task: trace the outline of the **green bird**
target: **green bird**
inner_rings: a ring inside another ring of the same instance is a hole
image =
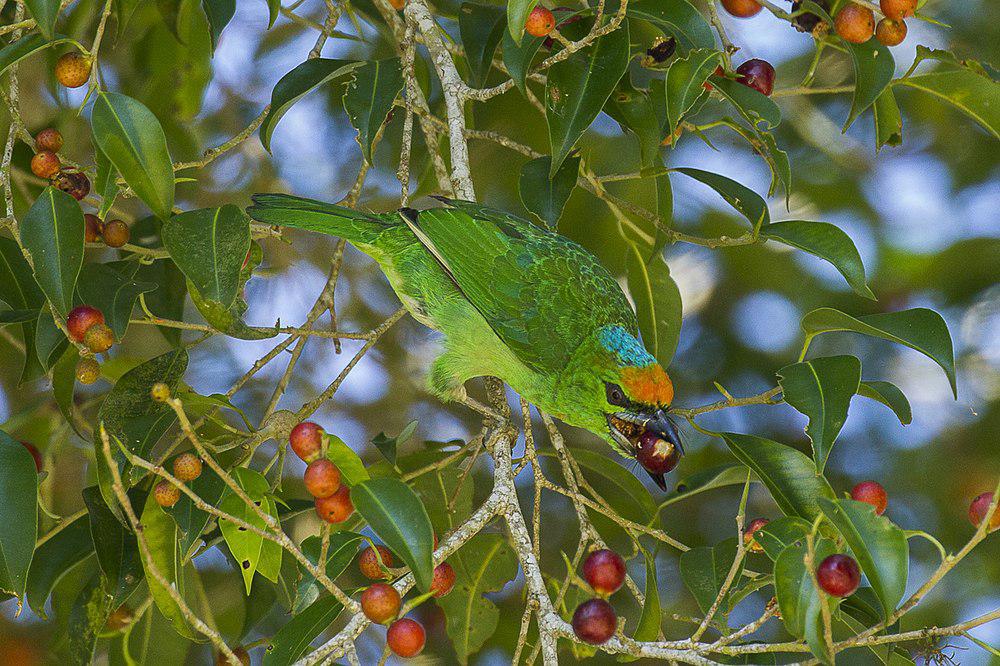
[[[470,202],[440,199],[449,206],[418,211],[406,207],[393,213],[370,214],[322,202],[281,194],[258,194],[247,213],[261,223],[316,231],[345,239],[378,263],[397,295],[415,319],[444,335],[444,351],[433,363],[429,376],[430,391],[445,400],[467,401],[463,383],[474,377],[497,376],[535,406],[567,423],[590,430],[608,442],[618,453],[637,459],[661,488],[665,488],[664,473],[673,469],[683,451],[677,428],[665,411],[674,396],[669,376],[639,341],[637,319],[618,283],[593,255],[575,242],[510,214]]]

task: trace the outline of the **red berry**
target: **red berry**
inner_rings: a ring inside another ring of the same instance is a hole
[[[84,214],[85,224],[85,242],[90,243],[94,243],[101,239],[103,228],[103,224],[99,218],[95,215],[90,213]]]
[[[339,469],[329,460],[325,458],[320,458],[310,463],[304,473],[304,483],[307,490],[312,496],[319,498],[332,496],[341,487],[341,475]]]
[[[50,151],[54,153],[59,151],[63,145],[63,137],[59,131],[51,127],[42,130],[36,135],[35,140],[36,148],[40,151]]]
[[[173,506],[180,500],[181,491],[175,486],[168,481],[162,479],[154,488],[154,499],[161,507],[168,508]]]
[[[775,78],[775,71],[772,65],[764,60],[756,59],[752,59],[745,62],[738,67],[736,71],[738,75],[737,80],[740,83],[758,91],[765,96],[770,96],[772,92]]]
[[[851,490],[851,499],[869,504],[874,507],[877,514],[882,515],[885,511],[887,507],[887,494],[882,485],[875,481],[868,480],[858,483]]]
[[[82,305],[74,308],[67,317],[66,323],[67,329],[74,340],[78,342],[82,342],[86,333],[92,326],[105,323],[105,319],[102,312],[96,308],[86,305]]]
[[[651,474],[664,474],[673,470],[679,462],[681,455],[680,450],[672,443],[659,437],[653,432],[646,429],[639,438],[636,454],[637,461]]]
[[[892,47],[898,45],[904,41],[907,34],[907,27],[904,21],[900,20],[895,20],[887,18],[883,18],[877,23],[875,35],[879,42],[886,46]]]
[[[359,561],[359,568],[362,574],[371,580],[375,580],[387,578],[383,568],[390,568],[394,566],[394,559],[390,550],[384,545],[368,546],[361,554]]]
[[[423,650],[426,639],[426,634],[423,626],[418,622],[409,618],[403,618],[394,622],[387,631],[387,643],[390,649],[398,656],[406,658],[416,656]]]
[[[106,245],[113,248],[119,248],[127,244],[130,238],[130,231],[128,225],[123,221],[119,219],[114,219],[105,224],[102,231],[102,236]]]
[[[398,592],[393,586],[383,583],[374,583],[362,593],[360,602],[363,612],[368,619],[379,624],[383,624],[397,616],[401,603],[401,598]]]
[[[579,605],[573,614],[572,625],[575,635],[582,640],[590,644],[599,645],[608,641],[615,633],[617,626],[617,617],[611,605],[605,599],[591,599]]]
[[[320,518],[327,522],[335,524],[344,522],[353,514],[354,509],[347,486],[342,485],[338,491],[329,497],[315,499],[315,509]]]
[[[759,553],[764,552],[764,548],[759,544],[755,537],[756,533],[770,522],[767,518],[757,518],[750,522],[744,532],[744,542],[745,546],[750,552]]]
[[[552,12],[548,9],[537,4],[529,14],[525,24],[525,32],[534,37],[543,37],[551,33],[555,26],[555,20]]]
[[[846,41],[857,44],[865,43],[872,37],[875,27],[874,15],[871,9],[849,1],[838,13],[835,19],[835,30]]]
[[[583,571],[584,577],[593,589],[600,595],[605,597],[617,591],[622,585],[625,579],[626,571],[624,560],[616,553],[608,549],[600,549],[590,553],[583,564]]]
[[[69,194],[79,201],[85,198],[91,189],[90,182],[86,175],[81,172],[61,172],[54,178],[53,183],[56,188]]]
[[[175,477],[182,481],[188,482],[196,479],[201,475],[203,463],[199,456],[190,452],[179,454],[173,463],[173,473]]]
[[[54,73],[57,80],[61,85],[71,88],[76,88],[85,84],[89,78],[91,69],[91,60],[80,52],[71,52],[63,55],[59,58],[55,66]]]
[[[890,20],[899,21],[903,19],[914,15],[917,4],[917,0],[880,0],[879,4],[883,14]]]
[[[289,440],[292,450],[305,462],[311,462],[319,457],[322,446],[322,438],[324,431],[319,425],[313,422],[306,421],[298,424],[291,431]]]
[[[439,598],[445,596],[451,591],[455,583],[456,578],[456,574],[452,566],[445,561],[435,567],[431,586],[430,590],[435,598]]]
[[[975,498],[970,505],[968,512],[969,519],[973,526],[978,527],[986,517],[989,507],[993,500],[993,492],[984,492]],[[993,514],[990,522],[989,531],[1000,529],[1000,509]]]
[[[851,595],[859,586],[861,579],[861,573],[857,562],[850,556],[843,554],[835,554],[827,557],[820,564],[816,573],[818,584],[825,592],[833,596],[844,597]]]
[[[757,15],[761,10],[763,6],[754,0],[722,0],[723,8],[731,15],[740,18],[747,18]]]
[[[32,444],[28,442],[20,441],[21,445],[29,452],[34,460],[37,472],[41,473],[43,465],[43,460],[40,451]]]
[[[88,328],[83,337],[83,342],[86,347],[94,353],[102,353],[107,351],[114,343],[114,333],[110,327],[103,323],[99,323]]]
[[[32,157],[31,164],[31,170],[33,174],[40,178],[49,179],[58,174],[61,168],[61,163],[58,156],[54,152],[44,150],[37,153]]]

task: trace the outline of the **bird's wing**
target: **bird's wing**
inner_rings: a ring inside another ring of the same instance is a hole
[[[468,300],[484,317],[497,334],[523,362],[537,370],[557,371],[562,369],[578,346],[599,328],[606,325],[621,325],[634,334],[638,331],[635,316],[619,285],[594,256],[577,244],[559,235],[542,229],[525,220],[472,203],[448,201],[454,207],[425,210],[419,213],[403,210],[402,215],[420,240],[442,265]]]

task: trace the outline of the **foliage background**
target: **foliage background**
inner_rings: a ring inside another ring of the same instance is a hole
[[[774,244],[716,250],[680,244],[667,249],[667,259],[684,299],[684,328],[671,373],[681,407],[715,400],[713,380],[740,396],[769,389],[776,369],[794,360],[801,341],[798,319],[813,307],[830,306],[855,314],[928,305],[943,313],[955,338],[960,396],[954,401],[941,370],[915,352],[851,334],[825,335],[816,341],[813,354],[850,353],[861,356],[866,377],[877,375],[900,386],[913,404],[914,422],[905,428],[882,406],[857,398],[827,471],[838,492],[865,478],[880,479],[890,492],[889,516],[905,528],[930,530],[951,549],[964,542],[972,530],[965,515],[970,498],[991,486],[1000,468],[1000,162],[996,141],[951,107],[916,93],[900,92],[905,143],[874,154],[874,130],[867,114],[842,138],[838,128],[850,105],[846,95],[785,98],[778,143],[790,153],[794,182],[790,213],[778,196],[770,201],[773,218],[831,221],[848,232],[862,253],[877,304],[856,296],[828,264]],[[183,45],[168,33],[152,3],[142,4],[126,30],[101,52],[107,82],[150,106],[165,127],[174,159],[191,159],[243,128],[260,112],[278,78],[305,58],[316,33],[282,16],[269,32],[264,1],[241,3],[212,60],[202,17],[192,2],[183,5],[190,26]],[[248,203],[251,192],[280,190],[331,201],[342,198],[353,183],[362,158],[341,103],[316,92],[293,107],[276,129],[269,156],[254,137],[196,174],[197,183],[178,186],[178,204],[185,208]],[[424,372],[434,352],[433,334],[406,317],[367,355],[316,419],[371,461],[379,455],[368,442],[379,432],[397,433],[413,418],[420,423],[406,450],[419,450],[419,439],[468,438],[478,425],[462,408],[444,408],[424,391]],[[50,473],[43,489],[60,515],[78,510],[92,448],[67,429],[42,383],[17,388],[18,353],[0,337],[0,419],[3,429],[40,447]],[[248,324],[300,323],[325,280],[333,239],[289,232],[292,243],[265,239],[263,269],[247,284]],[[899,73],[906,70],[917,44],[952,49],[962,58],[995,54],[1000,38],[1000,5],[991,1],[931,2],[926,9],[951,30],[910,20],[910,38],[894,51]],[[990,610],[1000,602],[1000,540],[992,538],[975,551],[906,621],[915,626],[943,624]],[[84,92],[57,87],[49,74],[58,49],[21,65],[22,105],[33,130],[56,125],[66,138],[65,154],[84,162],[92,156],[87,119],[76,114]],[[779,87],[794,85],[809,63],[811,40],[764,12],[749,21],[722,17],[743,58],[763,57],[777,66]],[[350,248],[335,302],[342,330],[367,330],[398,306],[386,282],[369,259]],[[770,176],[764,163],[729,134],[710,134],[716,152],[690,135],[665,154],[668,166],[694,166],[729,176],[761,193]],[[186,380],[202,394],[225,389],[274,343],[237,341],[220,335],[194,348]],[[710,544],[730,534],[739,486],[673,505],[664,512],[664,528],[687,544]],[[560,230],[594,251],[616,273],[625,269],[613,217],[598,201],[577,187],[562,218]],[[473,177],[482,202],[523,213],[516,186],[523,157],[493,143],[471,142]],[[704,417],[708,427],[760,434],[785,443],[804,443],[803,417],[786,405],[728,410]],[[737,228],[730,209],[704,186],[674,177],[675,228],[713,236]],[[545,152],[545,123],[513,91],[469,112],[475,128],[500,130]],[[281,405],[296,406],[328,384],[359,343],[344,341],[340,356],[328,340],[313,339]],[[394,207],[401,113],[396,115],[380,144],[360,202],[377,211]],[[244,614],[241,585],[222,557],[209,554],[198,560],[216,620],[238,626]],[[636,143],[603,115],[590,132],[587,157],[599,173],[630,170]],[[0,604],[0,645],[24,640],[40,653],[59,643],[63,629],[27,612],[15,621],[12,601]],[[509,606],[497,634],[475,661],[504,664],[517,634],[521,600],[509,587],[495,597]],[[672,554],[661,554],[657,561],[664,607],[680,614],[692,609]],[[686,428],[690,451],[674,477],[728,458],[724,445]],[[549,497],[545,551],[558,569],[558,545],[575,546],[575,530],[560,534],[558,517],[569,505]],[[266,403],[283,365],[270,366],[236,402],[254,418]],[[114,354],[146,359],[169,348],[154,328],[147,327]],[[451,661],[440,613],[429,603],[418,612],[432,634],[427,653]],[[365,42],[330,40],[323,56],[374,58],[394,55]],[[83,0],[70,8],[65,32],[91,35],[100,7]],[[922,581],[937,557],[930,544],[916,541],[911,581]],[[53,603],[70,603],[81,581],[70,575],[60,584]],[[755,489],[747,516],[766,514],[772,505],[763,489]],[[990,657],[974,647],[955,656],[962,664],[985,664]],[[1000,644],[1000,628],[993,622],[974,631],[981,640]],[[377,640],[358,643],[362,661],[372,663],[381,649]],[[16,206],[23,212],[40,188],[25,181]],[[326,8],[308,0],[298,11],[321,22]],[[604,451],[591,435],[572,430],[569,441]],[[303,463],[288,459],[290,485],[298,483]],[[26,173],[30,152],[20,144],[14,160]],[[207,647],[187,653],[187,663],[204,663]],[[846,60],[843,72],[828,72],[832,85],[851,76]],[[642,199],[651,193],[637,188],[620,194]],[[14,3],[6,3],[0,23],[8,21]],[[972,644],[954,638],[958,651]],[[346,18],[339,29],[354,32]]]

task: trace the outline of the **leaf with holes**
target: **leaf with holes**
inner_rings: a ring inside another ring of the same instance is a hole
[[[352,125],[358,132],[357,141],[361,147],[364,158],[370,165],[373,160],[372,152],[374,143],[396,99],[403,87],[403,77],[398,57],[389,59],[369,61],[353,71],[353,77],[347,88],[344,98],[344,106]]]
[[[249,595],[254,575],[258,571],[273,582],[277,582],[277,570],[280,570],[280,545],[277,557],[277,568],[271,560],[273,556],[270,548],[264,550],[265,539],[260,534],[230,520],[222,519],[219,525],[224,539],[239,567],[243,577],[247,594]],[[259,472],[246,468],[235,468],[233,475],[237,484],[254,503],[267,514],[278,520],[277,508],[273,498],[269,496],[269,486],[267,481]],[[264,532],[270,531],[264,519],[235,492],[228,490],[219,504],[221,510]],[[273,541],[267,541],[277,546]]]

